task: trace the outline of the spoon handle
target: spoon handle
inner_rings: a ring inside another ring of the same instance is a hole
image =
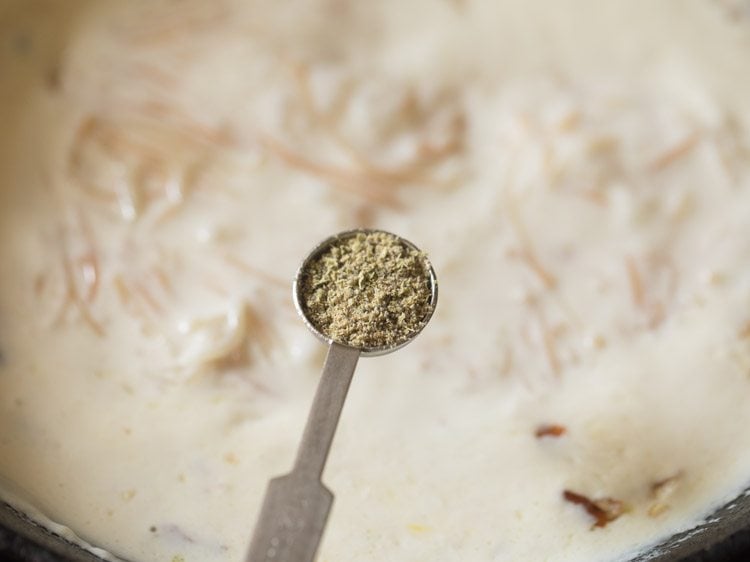
[[[333,495],[320,480],[345,400],[360,353],[358,349],[332,343],[328,352],[321,377],[306,425],[293,470],[289,474],[270,480],[247,557],[247,562],[313,562],[333,501]]]

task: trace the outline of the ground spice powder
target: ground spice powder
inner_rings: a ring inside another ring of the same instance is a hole
[[[319,332],[335,341],[358,348],[376,348],[394,346],[405,342],[424,324],[432,309],[430,271],[425,254],[404,244],[396,235],[380,231],[361,231],[338,239],[308,262],[301,276],[301,305],[307,318]]]

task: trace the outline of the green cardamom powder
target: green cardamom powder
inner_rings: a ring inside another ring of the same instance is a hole
[[[335,341],[358,348],[375,348],[395,346],[405,342],[422,327],[432,309],[432,291],[429,265],[424,253],[406,245],[395,235],[380,231],[361,231],[338,239],[308,262],[300,279],[301,306],[307,318],[319,332]]]

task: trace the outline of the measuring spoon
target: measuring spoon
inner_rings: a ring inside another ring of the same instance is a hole
[[[313,562],[333,503],[333,493],[320,481],[358,358],[387,354],[404,346],[414,339],[430,319],[437,303],[438,289],[436,275],[430,263],[425,259],[425,272],[429,279],[430,295],[430,307],[422,323],[416,330],[389,346],[356,348],[337,342],[316,328],[305,313],[301,293],[301,281],[312,261],[334,245],[360,233],[383,232],[367,229],[358,229],[340,233],[325,240],[316,247],[304,261],[297,272],[293,285],[293,297],[296,309],[310,330],[329,346],[322,373],[292,471],[285,475],[272,479],[268,485],[247,557],[247,562]],[[418,250],[411,242],[397,236],[400,243],[408,248]]]

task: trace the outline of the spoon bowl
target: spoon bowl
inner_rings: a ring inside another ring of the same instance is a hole
[[[344,341],[339,341],[322,332],[310,319],[303,303],[302,286],[302,281],[311,264],[324,253],[332,247],[359,234],[383,233],[397,239],[406,248],[422,253],[412,242],[386,231],[375,229],[353,229],[338,233],[325,239],[316,246],[305,259],[297,271],[293,284],[293,299],[296,310],[312,333],[328,345],[335,343],[349,347],[353,347]],[[422,330],[430,320],[437,304],[438,292],[438,286],[436,274],[429,260],[424,256],[425,272],[428,278],[430,293],[429,305],[428,310],[418,327],[393,344],[378,346],[369,346],[357,347],[363,357],[370,357],[384,355],[400,349],[412,341]]]

